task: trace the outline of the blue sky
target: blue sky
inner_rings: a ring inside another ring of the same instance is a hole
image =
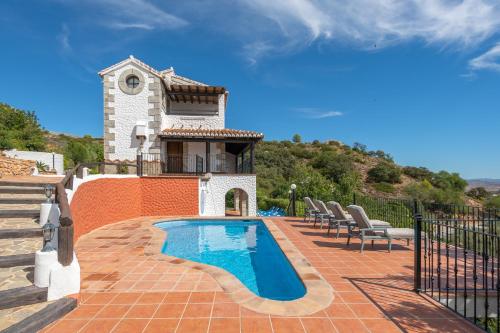
[[[20,108],[35,110],[46,129],[68,133],[102,136],[102,85],[96,72],[132,54],[158,70],[173,66],[178,74],[215,85],[224,85],[230,92],[226,127],[263,131],[268,139],[288,139],[299,132],[306,141],[335,139],[350,144],[361,141],[371,149],[381,149],[392,154],[398,163],[459,172],[464,178],[500,177],[500,2],[484,0],[404,0],[400,1],[378,0],[251,0],[185,1],[125,0],[67,0],[25,1],[3,0],[0,4],[1,71],[0,100]]]

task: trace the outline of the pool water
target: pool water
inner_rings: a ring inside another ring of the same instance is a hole
[[[235,275],[246,287],[260,297],[276,300],[293,300],[304,296],[306,290],[301,280],[264,223],[259,220],[191,220],[187,221],[165,222],[156,224],[156,226],[167,231],[168,235],[162,249],[162,253],[181,258],[220,267]]]

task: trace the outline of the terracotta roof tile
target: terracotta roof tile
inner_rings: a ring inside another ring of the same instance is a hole
[[[164,137],[189,138],[215,138],[219,139],[224,138],[252,139],[261,139],[265,136],[263,134],[258,132],[245,130],[225,129],[208,129],[200,128],[196,129],[192,128],[172,128],[163,130],[159,135]]]

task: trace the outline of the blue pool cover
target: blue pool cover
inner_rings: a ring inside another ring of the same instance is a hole
[[[259,220],[191,220],[187,221],[163,222],[156,224],[156,226],[167,231],[168,235],[161,252],[168,255],[220,267],[235,275],[246,287],[260,297],[276,300],[293,300],[304,296],[306,290],[302,282],[286,257],[263,222]]]

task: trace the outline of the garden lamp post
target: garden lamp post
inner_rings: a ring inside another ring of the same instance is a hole
[[[291,184],[290,188],[291,190],[291,202],[292,216],[296,216],[296,184]]]
[[[42,249],[42,252],[47,252],[55,250],[55,249],[51,244],[55,231],[55,226],[49,220],[49,222],[45,224],[42,228],[43,235],[44,245]]]

